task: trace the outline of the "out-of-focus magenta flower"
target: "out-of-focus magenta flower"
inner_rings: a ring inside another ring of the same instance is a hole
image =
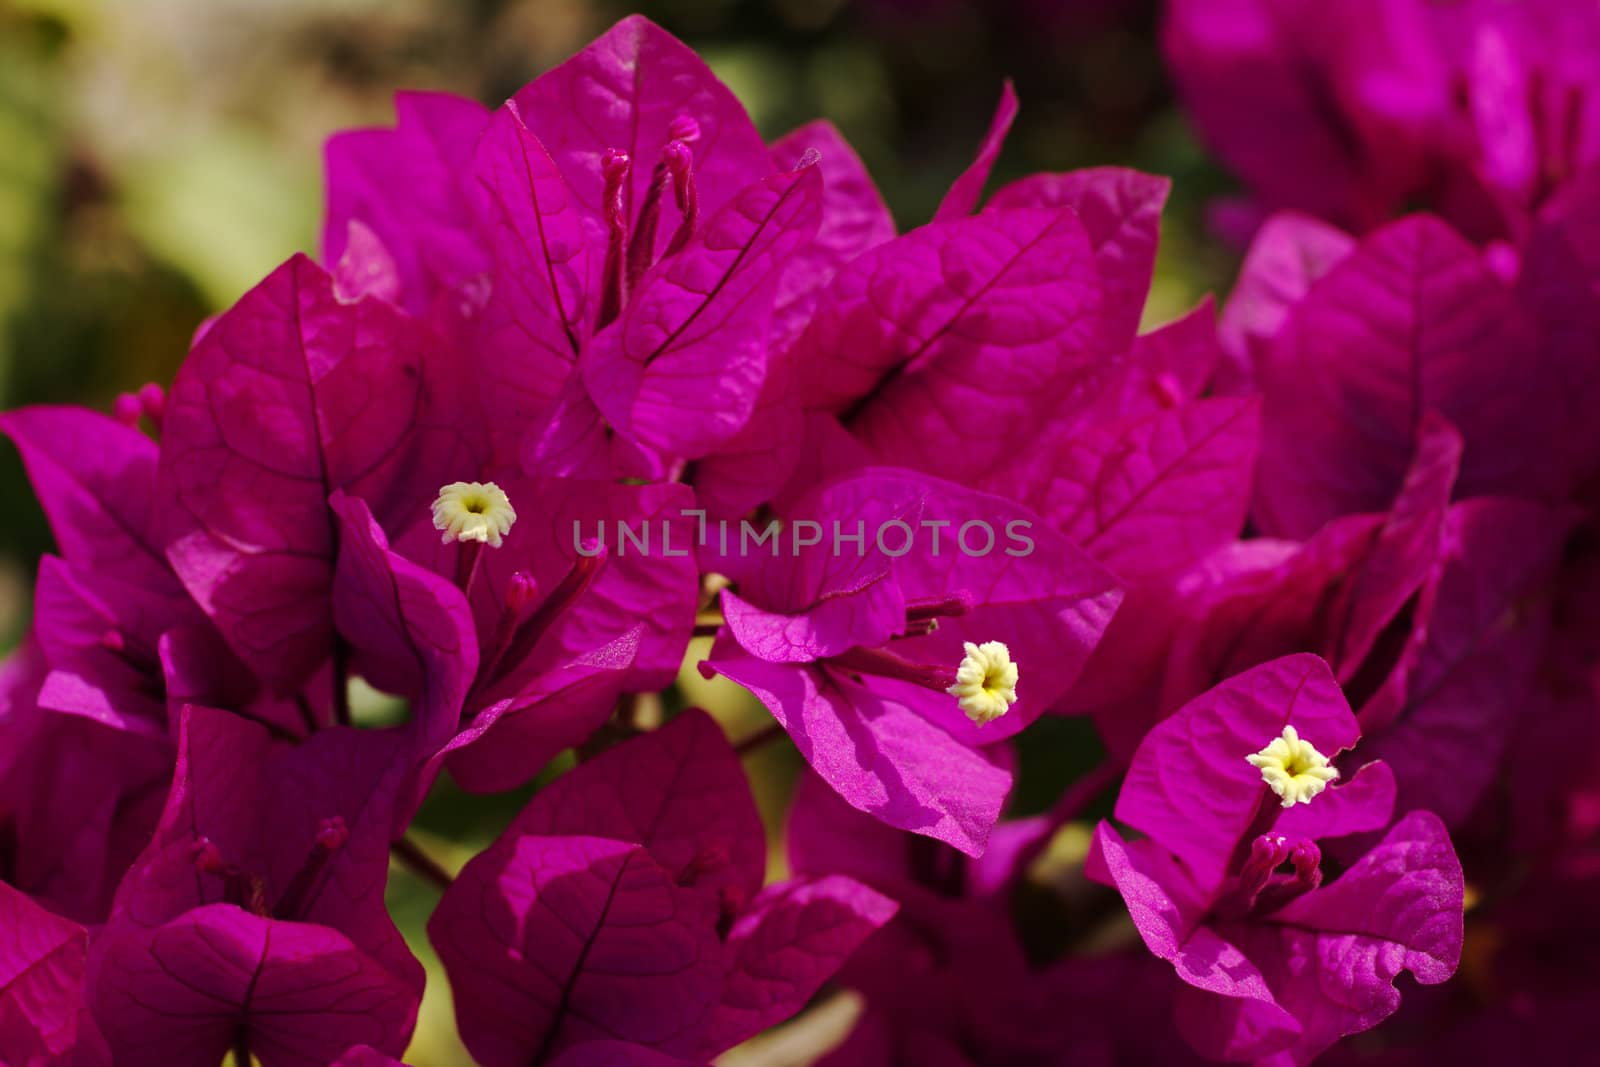
[[[1343,1035],[1368,1029],[1395,1011],[1400,997],[1391,984],[1402,969],[1429,985],[1453,975],[1461,954],[1464,886],[1459,862],[1440,819],[1422,810],[1405,816],[1367,853],[1325,886],[1318,840],[1381,829],[1390,823],[1395,779],[1384,764],[1329,763],[1331,758],[1357,744],[1361,731],[1326,664],[1310,655],[1281,658],[1230,679],[1153,729],[1136,752],[1117,804],[1116,819],[1148,836],[1128,843],[1106,822],[1096,832],[1088,873],[1120,891],[1148,948],[1173,964],[1184,985],[1174,1003],[1179,1028],[1199,1052],[1217,1059],[1305,1064]]]
[[[1464,438],[1457,495],[1523,495],[1560,499],[1593,472],[1600,457],[1592,424],[1594,339],[1582,332],[1600,313],[1590,288],[1599,273],[1573,256],[1600,210],[1599,194],[1554,206],[1527,247],[1515,282],[1504,281],[1480,252],[1435,217],[1417,216],[1392,223],[1320,261],[1325,272],[1265,301],[1260,295],[1280,256],[1274,245],[1297,241],[1303,229],[1264,229],[1245,272],[1246,304],[1229,312],[1247,350],[1238,353],[1263,396],[1263,445],[1253,517],[1265,533],[1304,538],[1338,515],[1382,509],[1398,490],[1426,412],[1445,416]]]
[[[1567,701],[1546,690],[1584,672],[1581,634],[1561,666],[1550,661],[1551,582],[1559,567],[1581,578],[1584,519],[1600,451],[1592,418],[1599,272],[1586,248],[1600,214],[1599,186],[1587,179],[1572,183],[1542,208],[1525,243],[1508,268],[1429,215],[1402,219],[1356,240],[1301,218],[1277,218],[1259,233],[1224,321],[1237,387],[1262,391],[1264,435],[1253,514],[1264,533],[1308,538],[1305,551],[1281,563],[1306,579],[1290,581],[1266,561],[1223,581],[1197,574],[1194,615],[1208,617],[1209,637],[1190,625],[1189,670],[1215,650],[1227,650],[1215,670],[1182,684],[1167,708],[1249,662],[1297,648],[1320,650],[1354,689],[1370,750],[1396,761],[1405,811],[1418,791],[1454,827],[1469,816],[1515,740],[1538,719],[1518,710]],[[1326,612],[1305,596],[1278,597],[1267,589],[1331,589],[1341,581],[1341,599],[1365,599],[1393,624],[1379,641],[1372,630],[1344,650],[1317,644],[1356,616]],[[1377,536],[1391,544],[1380,570],[1355,515],[1394,503]],[[1458,737],[1448,777],[1429,772],[1438,762],[1412,756],[1424,736],[1437,745]],[[1452,424],[1457,444],[1442,452],[1441,415]],[[1321,615],[1322,638],[1292,636]],[[1521,790],[1551,780],[1535,774]],[[1396,593],[1417,591],[1414,604]]]
[[[1522,240],[1538,208],[1600,160],[1600,78],[1591,59],[1600,40],[1600,17],[1590,5],[1550,0],[1511,5],[1487,0],[1438,5],[1419,0],[1361,0],[1329,5],[1287,0],[1169,0],[1163,37],[1167,58],[1187,108],[1204,137],[1253,193],[1257,213],[1296,208],[1358,231],[1369,230],[1418,200],[1443,213],[1476,240]]]
[[[799,1010],[860,942],[892,916],[894,903],[846,877],[803,878],[762,888],[766,857],[764,834],[740,761],[710,717],[691,709],[659,731],[631,740],[576,768],[541,791],[494,845],[470,862],[445,895],[429,924],[430,937],[450,974],[462,1037],[478,1062],[490,1067],[535,1062],[599,1042],[593,1058],[571,1051],[572,1062],[670,1063],[675,1056],[701,1063]],[[640,1049],[609,1047],[613,1040]]]
[[[1177,580],[1173,597],[1161,605],[1170,617],[1159,633],[1151,676],[1123,700],[1095,709],[1096,722],[1113,752],[1127,759],[1151,725],[1207,689],[1251,667],[1296,651],[1314,651],[1325,657],[1353,696],[1366,737],[1364,752],[1392,762],[1401,780],[1399,811],[1428,807],[1454,827],[1465,821],[1503,767],[1522,711],[1543,699],[1541,670],[1552,617],[1546,590],[1558,568],[1571,517],[1564,511],[1517,499],[1479,498],[1446,507],[1457,440],[1440,422],[1394,507],[1385,514],[1348,516],[1330,523],[1304,544],[1259,538],[1220,550]]]

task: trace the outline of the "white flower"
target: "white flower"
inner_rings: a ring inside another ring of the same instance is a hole
[[[1286,725],[1281,737],[1275,738],[1259,752],[1246,757],[1247,761],[1260,770],[1264,781],[1282,800],[1282,807],[1288,808],[1297,803],[1307,804],[1340,775],[1338,771],[1311,743],[1300,738],[1292,725]]]
[[[1018,666],[1012,662],[1006,645],[998,641],[989,641],[980,645],[969,642],[964,643],[965,655],[957,669],[956,684],[949,687],[946,692],[956,697],[963,712],[977,725],[982,726],[1004,715],[1017,700]]]
[[[506,494],[493,482],[455,482],[442,487],[432,506],[433,525],[442,532],[442,542],[469,541],[485,542],[494,547],[500,547],[504,536],[511,528],[517,516]]]

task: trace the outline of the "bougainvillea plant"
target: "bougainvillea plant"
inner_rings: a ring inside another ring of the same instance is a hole
[[[461,1043],[483,1065],[702,1065],[776,1027],[831,1026],[811,1052],[832,1067],[1228,1062],[1512,1062],[1587,1018],[1600,874],[1600,566],[1593,521],[1600,446],[1600,180],[1592,16],[1577,5],[1208,3],[1172,3],[1165,36],[1177,79],[1206,137],[1250,185],[1249,252],[1230,298],[1141,333],[1168,182],[1120,167],[1030,176],[984,195],[1018,103],[1006,86],[991,129],[930,220],[902,234],[845,138],[821,121],[769,143],[695,53],[647,20],[631,17],[494,109],[438,93],[401,94],[394,128],[341,132],[327,146],[327,212],[320,259],[296,255],[200,330],[174,382],[121,397],[110,413],[38,407],[1,415],[56,537],[38,572],[31,632],[0,673],[0,1064],[309,1066],[400,1063],[430,980],[449,986]],[[457,871],[429,854],[410,826],[443,782],[473,795],[514,794],[519,814]],[[1043,783],[1054,803],[1018,809],[1032,738],[1063,716],[1080,720],[1086,771]],[[804,766],[787,800],[782,839],[768,840],[744,758],[757,745],[787,746]],[[389,915],[384,890],[401,868],[435,884],[426,969]],[[680,694],[692,669],[764,710],[769,725],[738,742]],[[356,681],[406,709],[382,722],[351,714]],[[1427,196],[1444,214],[1392,218],[1396,204]]]

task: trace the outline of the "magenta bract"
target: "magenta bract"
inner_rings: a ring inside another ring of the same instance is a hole
[[[1175,1000],[1177,1024],[1197,1050],[1210,1058],[1257,1060],[1284,1053],[1287,1062],[1306,1063],[1341,1036],[1369,1028],[1394,1011],[1400,1000],[1390,983],[1401,968],[1426,983],[1442,982],[1454,972],[1461,953],[1462,870],[1438,817],[1417,811],[1397,822],[1374,849],[1325,886],[1317,841],[1386,826],[1394,804],[1394,776],[1384,764],[1339,762],[1348,781],[1328,787],[1303,806],[1282,805],[1246,757],[1290,727],[1328,756],[1356,745],[1360,729],[1326,665],[1312,655],[1282,658],[1239,675],[1194,701],[1150,732],[1134,757],[1116,808],[1117,820],[1149,836],[1130,843],[1102,822],[1088,865],[1091,875],[1119,889],[1149,950],[1172,963],[1186,987]]]
[[[1173,321],[1158,240],[1192,203],[1165,178],[1113,165],[1019,177],[985,197],[1020,111],[1012,85],[929,221],[901,233],[859,155],[824,119],[769,142],[699,55],[647,19],[632,16],[495,107],[436,93],[401,93],[393,125],[330,139],[321,262],[297,254],[199,329],[173,384],[119,396],[110,416],[50,405],[0,414],[55,536],[36,569],[28,634],[0,672],[0,1060],[6,1064],[397,1067],[421,1016],[425,976],[385,901],[438,897],[427,924],[466,1048],[484,1066],[697,1067],[832,1028],[803,1054],[833,1067],[1239,1062],[1406,1062],[1531,1055],[1593,1000],[1600,800],[1600,180],[1594,10],[1565,2],[1171,0],[1161,34],[1179,92],[1201,135],[1246,186],[1212,218],[1250,248],[1223,303],[1204,296]],[[515,789],[517,815],[453,876],[422,834]]]

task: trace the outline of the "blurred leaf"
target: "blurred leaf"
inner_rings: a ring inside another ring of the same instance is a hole
[[[192,279],[215,308],[226,307],[294,251],[311,250],[321,205],[319,181],[267,138],[236,126],[194,132],[186,141],[163,146],[162,153],[128,165],[123,181],[128,225],[148,248]]]
[[[1026,817],[1046,811],[1060,795],[1066,785],[1078,779],[1105,759],[1105,752],[1091,721],[1083,717],[1063,717],[1046,715],[1036,722],[1021,736],[1017,746],[1018,764],[1018,780],[1010,799],[1007,815],[1013,818]],[[1110,803],[1102,797],[1101,804]]]
[[[790,88],[797,80],[791,59],[782,51],[755,46],[739,46],[727,48],[704,49],[701,54],[718,78],[724,81],[743,104],[756,125],[764,131],[769,131],[772,123],[779,120]]]
[[[95,0],[10,0],[10,6],[19,13],[58,19],[64,22],[87,22],[92,20],[97,6]]]
[[[11,327],[18,310],[25,305],[33,286],[40,281],[29,268],[51,232],[56,202],[55,181],[59,166],[59,115],[50,72],[42,59],[28,51],[21,40],[0,41],[0,396],[4,393],[14,355]]]

